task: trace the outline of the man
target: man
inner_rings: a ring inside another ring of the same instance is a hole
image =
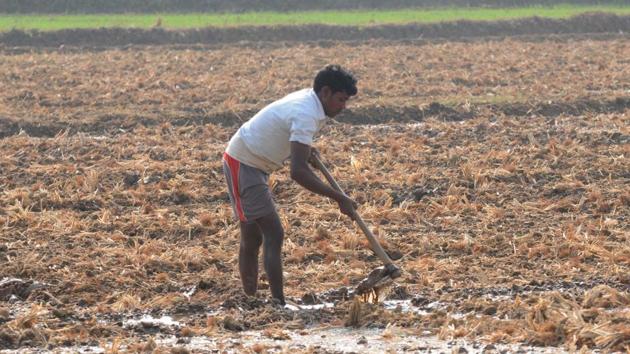
[[[290,159],[291,178],[306,189],[336,201],[342,213],[351,216],[357,205],[352,199],[323,182],[311,169],[308,162],[315,150],[311,147],[314,136],[323,126],[327,117],[334,117],[344,109],[349,98],[357,94],[356,81],[353,75],[337,65],[328,65],[316,75],[312,88],[298,91],[268,105],[242,126],[231,139],[223,156],[223,165],[233,210],[240,223],[239,270],[245,294],[252,296],[257,292],[259,248],[263,246],[264,267],[267,274],[273,299],[281,305],[285,304],[281,255],[284,233],[268,184],[268,177],[271,172],[281,168],[285,160]]]

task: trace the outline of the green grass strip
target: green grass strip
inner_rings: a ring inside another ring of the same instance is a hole
[[[195,28],[211,26],[223,27],[246,26],[322,24],[337,25],[356,25],[361,26],[381,24],[430,23],[464,19],[486,21],[512,19],[535,16],[550,18],[566,18],[586,12],[598,11],[623,15],[630,15],[630,6],[584,6],[564,4],[550,7],[500,8],[454,8],[432,9],[412,9],[385,11],[312,11],[285,13],[275,12],[225,13],[163,14],[85,15],[0,15],[0,32],[15,29],[27,30],[34,29],[47,31],[76,28],[120,27],[127,28],[150,28],[160,22],[162,27],[172,29]]]

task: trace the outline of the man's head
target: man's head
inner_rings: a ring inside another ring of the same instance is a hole
[[[329,65],[319,71],[314,80],[313,88],[320,100],[324,109],[325,113],[328,117],[333,117],[339,113],[345,108],[346,102],[350,97],[357,94],[356,79],[350,72],[346,71],[338,65]]]

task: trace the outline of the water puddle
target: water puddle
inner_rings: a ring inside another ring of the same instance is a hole
[[[129,329],[140,330],[145,331],[150,329],[154,329],[158,331],[163,330],[167,331],[181,328],[182,326],[179,322],[174,320],[171,316],[163,316],[159,318],[155,318],[150,315],[145,315],[139,319],[133,319],[127,320],[123,322],[123,328]]]
[[[413,300],[409,299],[405,300],[387,300],[382,302],[383,306],[388,310],[404,312],[411,312],[420,315],[427,315],[435,311],[446,307],[447,305],[438,301],[431,302],[423,306],[417,306],[413,304]]]
[[[272,335],[268,332],[262,331],[247,331],[227,337],[192,337],[183,339],[172,336],[156,339],[156,344],[161,347],[171,347],[184,348],[196,353],[210,353],[218,350],[224,353],[258,352],[279,353],[290,351],[349,353],[386,353],[393,352],[460,353],[533,353],[537,354],[550,353],[566,353],[561,348],[539,348],[516,345],[488,344],[463,340],[441,340],[435,336],[425,336],[412,333],[408,330],[390,327],[384,329],[372,328],[336,328],[326,327],[297,331],[284,331]]]
[[[307,305],[289,304],[288,302],[284,307],[284,308],[292,311],[311,310],[320,310],[326,308],[331,308],[335,307],[335,303],[326,302],[321,304]]]

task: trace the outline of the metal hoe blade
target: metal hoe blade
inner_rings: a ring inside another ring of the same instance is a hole
[[[377,302],[379,293],[384,289],[393,284],[394,279],[401,275],[401,270],[391,263],[384,266],[382,266],[375,269],[364,279],[359,283],[355,289],[355,295],[362,296],[367,299],[369,297],[373,298],[373,302]]]
[[[355,294],[360,295],[372,294],[375,302],[378,302],[378,293],[384,288],[392,284],[393,280],[401,275],[401,270],[393,264],[392,260],[379,243],[378,241],[356,210],[353,210],[352,217],[359,227],[363,232],[368,240],[372,249],[381,260],[385,266],[377,268],[370,273],[367,278],[362,280],[355,290]],[[317,155],[312,155],[311,159],[314,164],[323,174],[332,187],[338,191],[345,194],[339,185],[321,161]]]

